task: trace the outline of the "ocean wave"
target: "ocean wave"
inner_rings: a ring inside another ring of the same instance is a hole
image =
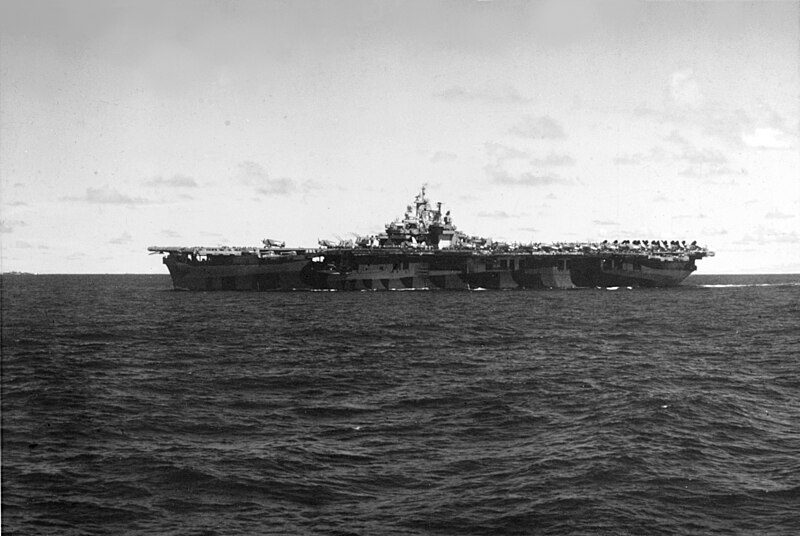
[[[725,534],[748,533],[794,534],[796,524],[800,404],[797,399],[796,335],[800,330],[798,283],[731,277],[690,280],[681,288],[609,292],[212,293],[166,292],[147,277],[52,277],[48,286],[3,290],[3,531],[12,534],[311,534],[528,534]]]

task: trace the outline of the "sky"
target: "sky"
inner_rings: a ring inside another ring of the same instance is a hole
[[[700,273],[800,273],[800,3],[796,1],[465,1],[403,1],[3,0],[0,5],[0,235],[2,271],[45,273],[167,273],[158,256],[148,255],[147,246],[256,246],[267,236],[297,247],[381,232],[387,222],[401,216],[423,184],[431,201],[442,201],[460,231],[513,243],[632,239],[696,240],[717,254],[698,263]]]

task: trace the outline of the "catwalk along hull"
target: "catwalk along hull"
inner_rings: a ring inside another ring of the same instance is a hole
[[[565,264],[566,259],[550,258],[544,259],[526,255],[488,255],[480,252],[451,250],[447,251],[403,251],[341,249],[324,251],[311,270],[317,277],[312,284],[316,288],[343,290],[387,290],[420,289],[443,290],[541,288],[574,288]]]
[[[418,251],[348,248],[320,250],[282,255],[264,259],[256,256],[228,257],[197,260],[181,254],[171,254],[164,258],[176,289],[213,291],[218,290],[260,291],[319,290],[395,290],[418,289],[441,290],[495,289],[567,289],[579,287],[665,287],[678,285],[696,269],[693,259],[668,261],[628,255],[589,256],[585,255],[540,255],[528,253],[489,254],[473,251]]]

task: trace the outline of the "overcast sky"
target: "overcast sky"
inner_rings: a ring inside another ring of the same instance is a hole
[[[257,245],[267,236],[298,246],[377,232],[399,215],[424,183],[433,201],[443,201],[461,231],[508,241],[572,241],[623,238],[697,240],[718,254],[699,263],[701,273],[800,272],[800,1],[719,2],[425,1],[55,1],[5,0],[0,3],[0,169],[2,269],[48,273],[167,273],[158,257],[147,255],[149,245]]]

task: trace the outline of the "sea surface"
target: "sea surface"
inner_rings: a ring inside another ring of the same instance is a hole
[[[2,279],[2,532],[9,535],[204,534],[470,535],[513,534],[745,534],[796,535],[800,529],[800,276],[691,276],[681,287],[669,289],[253,293],[172,291],[168,275],[5,275]]]

